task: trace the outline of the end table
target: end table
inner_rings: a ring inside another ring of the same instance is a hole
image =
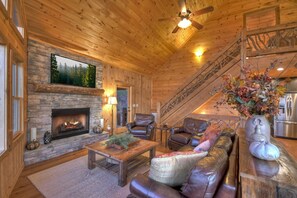
[[[163,141],[163,133],[165,133],[165,147],[167,147],[168,141],[168,136],[167,138],[168,131],[170,134],[170,128],[172,128],[167,125],[158,125],[156,128],[156,132],[157,130],[160,131],[160,141],[162,145]],[[155,135],[155,141],[157,137],[157,132]]]

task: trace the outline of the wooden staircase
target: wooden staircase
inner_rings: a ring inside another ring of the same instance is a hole
[[[243,31],[234,41],[224,48],[222,52],[216,56],[213,60],[206,64],[177,90],[170,99],[159,107],[158,111],[160,123],[166,123],[171,126],[173,126],[177,123],[181,122],[184,118],[190,115],[197,108],[208,101],[212,96],[211,92],[216,88],[220,87],[223,81],[221,77],[226,74],[230,74],[234,76],[240,75],[240,69],[245,63],[247,57],[261,56],[271,54],[297,52],[297,23],[282,25],[248,32]]]

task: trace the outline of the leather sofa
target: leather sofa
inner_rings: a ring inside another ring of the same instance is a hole
[[[127,124],[128,131],[136,137],[143,139],[152,140],[154,136],[155,126],[154,115],[150,114],[144,114],[136,113],[135,116],[134,121]]]
[[[214,144],[210,149],[208,155],[197,162],[195,166],[189,173],[187,179],[181,187],[175,188],[166,185],[153,180],[146,176],[139,174],[133,178],[130,184],[130,189],[131,195],[127,197],[150,198],[156,197],[161,198],[179,198],[183,197],[196,198],[203,198],[201,197],[209,198],[213,197],[220,198],[232,198],[237,197],[238,179],[238,137],[236,134],[222,133]],[[184,151],[193,150],[193,149],[197,142],[195,140],[195,144],[182,147],[179,151]]]
[[[192,139],[192,137],[203,133],[206,129],[209,124],[209,122],[204,120],[196,119],[188,117],[184,119],[183,126],[177,127],[172,128],[170,131],[170,135],[168,139],[168,145],[169,149],[174,150],[178,150],[182,147],[190,143]]]

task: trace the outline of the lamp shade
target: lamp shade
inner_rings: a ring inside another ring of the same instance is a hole
[[[117,103],[117,98],[115,97],[108,97],[108,104],[112,105],[116,105]]]

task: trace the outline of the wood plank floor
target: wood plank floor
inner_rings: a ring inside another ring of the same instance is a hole
[[[10,197],[13,198],[43,198],[43,196],[35,187],[30,181],[27,177],[28,176],[35,173],[52,167],[66,162],[82,156],[87,154],[86,148],[82,150],[73,152],[53,159],[26,167],[23,171],[14,188],[12,193]],[[297,161],[297,151],[296,147],[297,143],[297,140],[293,140],[287,139],[275,138],[278,140],[282,143],[283,143],[286,148],[293,158]],[[171,151],[169,149],[164,147],[165,146],[158,146],[156,150],[160,152],[167,153]]]

